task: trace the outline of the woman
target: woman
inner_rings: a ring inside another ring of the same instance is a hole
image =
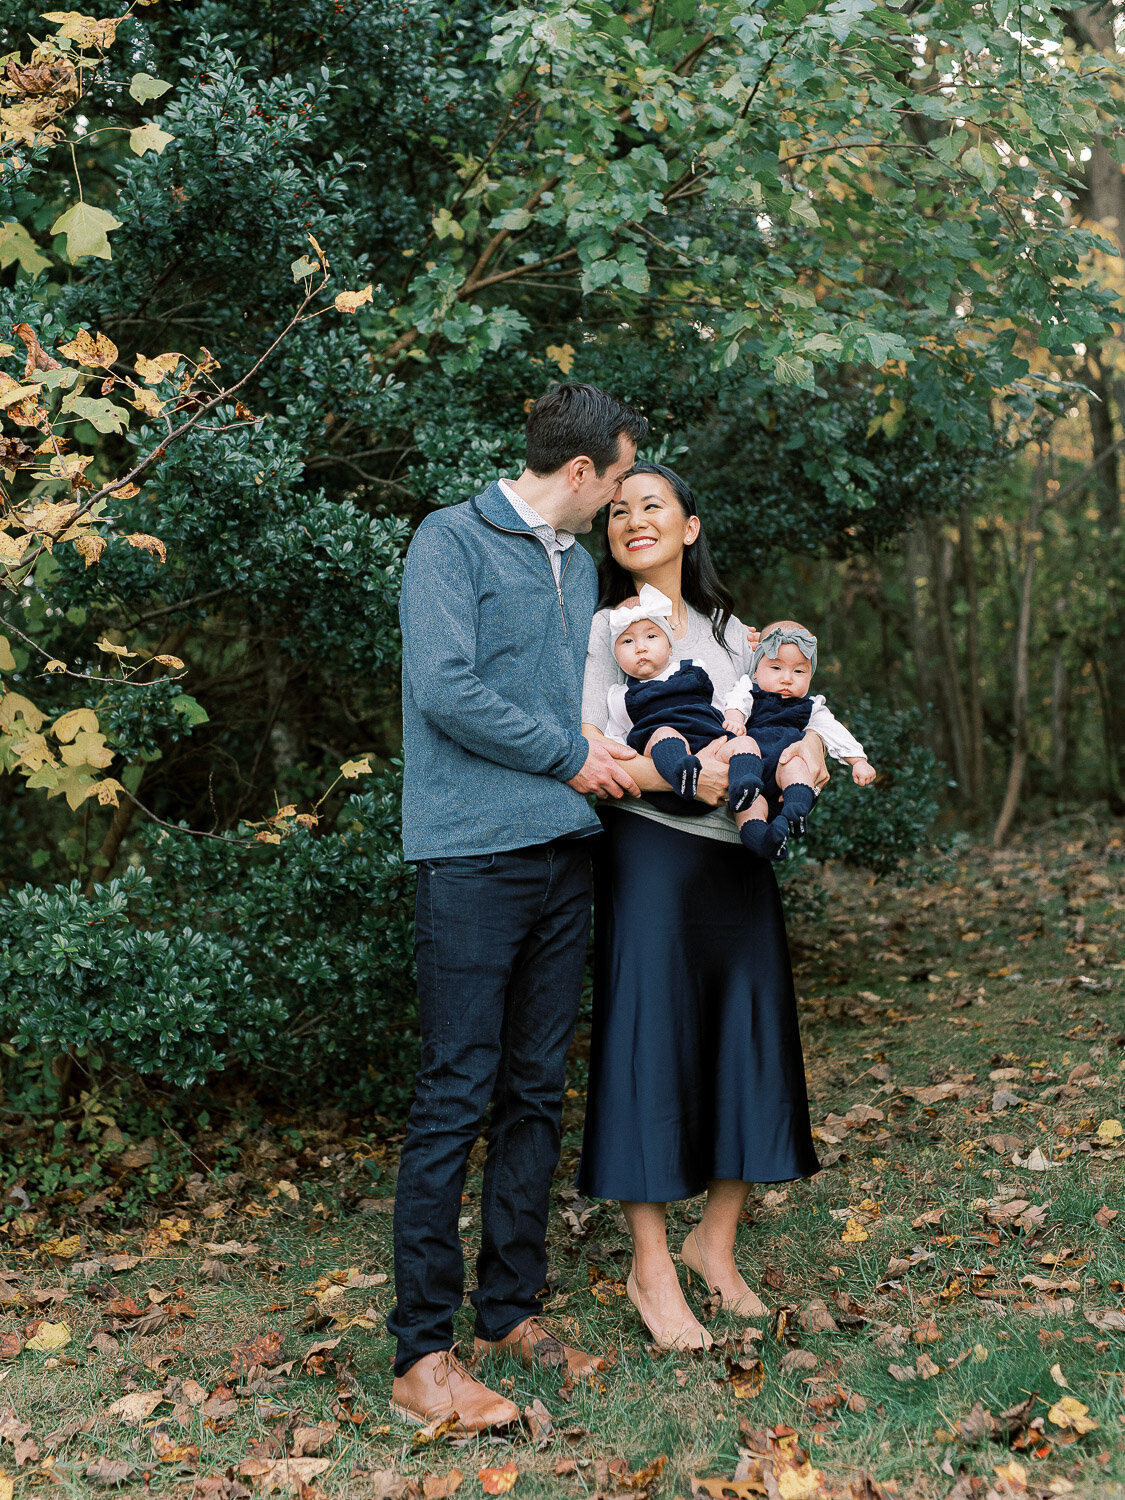
[[[684,1241],[680,1258],[733,1312],[759,1317],[766,1310],[741,1275],[733,1258],[737,1226],[751,1182],[791,1180],[819,1170],[812,1142],[791,971],[779,897],[771,865],[747,853],[724,807],[727,769],[705,748],[697,799],[711,806],[696,816],[670,811],[667,797],[611,804],[601,812],[606,835],[596,862],[594,1022],[584,1144],[577,1185],[586,1196],[619,1199],[634,1244],[627,1293],[661,1348],[707,1348],[712,1341],[685,1301],[666,1240],[666,1203],[707,1192],[702,1219]],[[638,462],[607,510],[607,549],[586,669],[582,730],[590,738],[605,737],[608,688],[624,678],[613,657],[608,610],[650,583],[672,600],[676,653],[702,662],[722,698],[749,667],[748,633],[732,615],[732,599],[715,576],[690,487],[664,465]],[[668,790],[650,760],[641,757],[627,767],[646,794]],[[826,780],[821,742],[814,735],[804,749],[817,768],[817,785]]]

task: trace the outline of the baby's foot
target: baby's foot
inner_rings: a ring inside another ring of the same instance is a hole
[[[750,819],[740,827],[740,839],[750,852],[758,857],[780,862],[788,858],[786,846],[789,834],[789,824],[784,815],[780,815],[768,823],[760,819]]]
[[[667,738],[658,742],[650,752],[654,764],[675,795],[686,801],[694,800],[702,768],[699,760],[695,755],[688,753],[682,741]]]
[[[729,783],[728,802],[732,815],[749,810],[762,789],[761,769],[762,765],[761,757],[747,753],[731,755],[728,763]]]

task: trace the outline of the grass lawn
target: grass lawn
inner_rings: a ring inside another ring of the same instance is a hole
[[[115,1234],[73,1211],[51,1224],[16,1219],[0,1235],[0,1498],[108,1493],[233,1497],[270,1488],[337,1497],[482,1495],[481,1470],[502,1470],[517,1497],[772,1495],[787,1499],[1049,1495],[1125,1498],[1125,943],[1121,938],[1125,853],[1120,835],[1072,822],[999,853],[968,847],[930,885],[903,891],[832,871],[827,920],[793,934],[813,1118],[824,1168],[812,1181],[754,1190],[740,1239],[740,1262],[772,1311],[758,1326],[712,1314],[718,1346],[708,1358],[652,1354],[624,1291],[627,1240],[615,1206],[583,1204],[569,1193],[580,1143],[584,1067],[578,1038],[551,1241],[551,1315],[566,1335],[614,1359],[600,1383],[561,1389],[558,1375],[495,1364],[488,1375],[526,1409],[538,1400],[550,1415],[509,1439],[459,1440],[455,1431],[419,1443],[387,1413],[392,1349],[382,1324],[389,1306],[394,1140],[323,1116],[277,1121],[247,1140],[234,1177],[191,1179],[149,1222]],[[470,1255],[479,1230],[479,1147],[465,1195],[462,1228]],[[674,1248],[700,1212],[698,1200],[670,1209]],[[468,1310],[460,1318],[464,1349],[473,1347]]]

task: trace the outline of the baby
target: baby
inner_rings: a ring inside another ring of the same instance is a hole
[[[717,755],[728,767],[728,803],[733,816],[746,812],[758,797],[762,786],[759,748],[751,738],[724,728],[722,707],[706,669],[689,658],[674,660],[675,645],[671,622],[672,602],[653,586],[645,584],[637,597],[610,612],[610,626],[614,655],[628,680],[609,689],[607,737],[624,742],[637,752],[649,756],[673,792],[679,811],[708,812],[707,805],[694,802],[702,767],[696,752],[717,739],[727,740]]]
[[[823,696],[807,697],[817,658],[817,639],[797,622],[785,620],[772,623],[762,633],[752,656],[750,672],[740,679],[726,701],[723,723],[727,732],[743,738],[749,730],[752,750],[745,772],[760,790],[738,821],[741,840],[753,853],[776,860],[785,858],[787,836],[804,834],[807,817],[816,800],[812,771],[799,752],[780,767],[777,760],[785,748],[801,740],[808,728],[820,735],[830,755],[851,765],[853,782],[862,787],[874,782],[877,773],[867,760],[862,746],[826,707]]]

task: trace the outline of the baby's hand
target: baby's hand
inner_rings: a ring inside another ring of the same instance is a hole
[[[873,766],[865,759],[860,759],[852,762],[852,774],[854,783],[859,786],[865,786],[871,784],[876,779],[877,773]]]
[[[748,643],[752,651],[757,649],[760,639],[760,631],[755,627],[749,625],[746,629]]]
[[[741,735],[745,732],[746,716],[741,712],[733,708],[724,710],[723,726],[725,730],[736,735]]]

